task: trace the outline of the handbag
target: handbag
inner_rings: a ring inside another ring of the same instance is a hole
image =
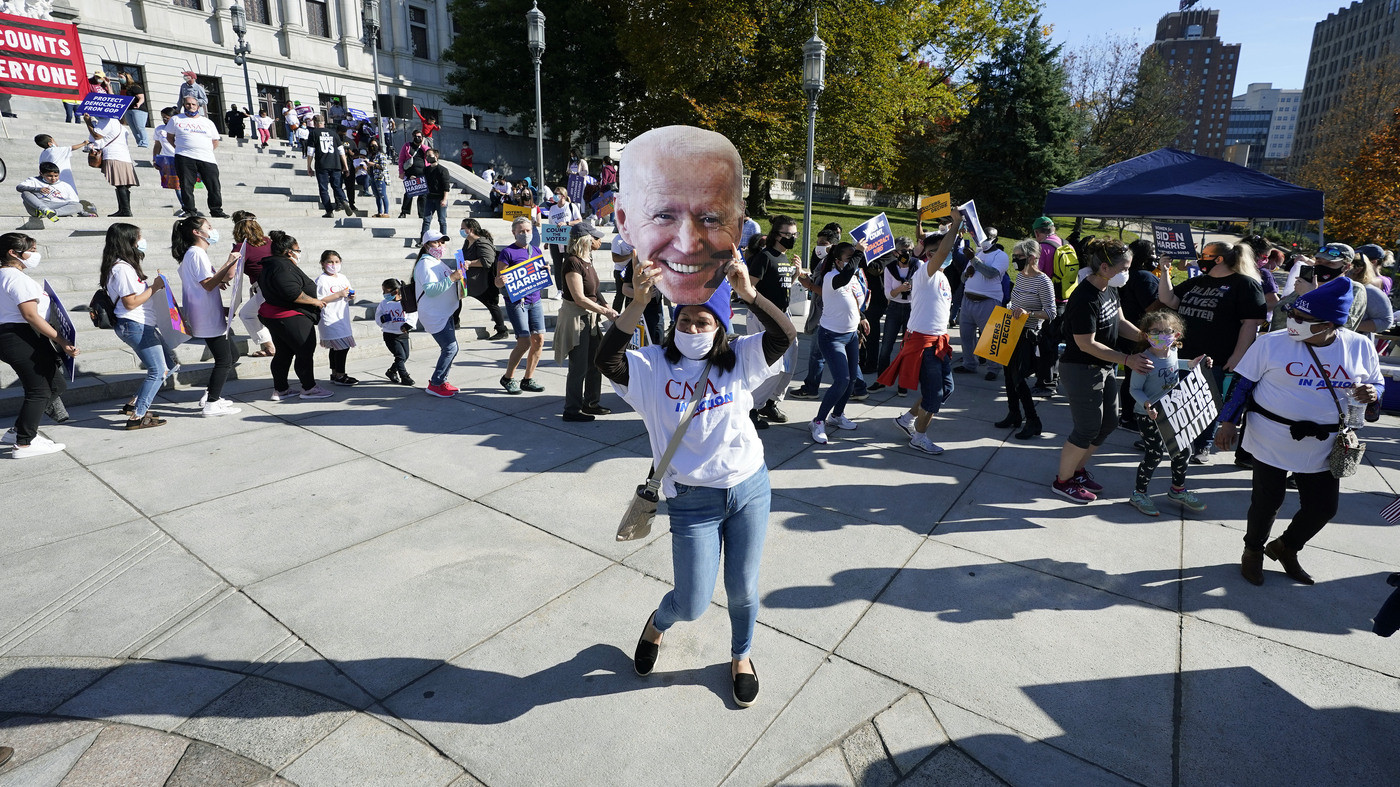
[[[701,399],[706,391],[708,378],[712,365],[708,362],[661,459],[649,474],[646,482],[638,486],[616,532],[616,541],[625,541],[643,538],[649,535],[658,506],[661,479],[667,471]]]
[[[1355,474],[1365,451],[1365,445],[1360,440],[1354,429],[1347,425],[1345,415],[1338,397],[1324,366],[1311,346],[1304,343],[1316,367],[1323,376],[1338,412],[1339,421],[1338,432],[1328,457],[1329,470],[1334,477],[1339,479],[1349,477]]]
[[[87,156],[88,165],[92,168],[101,168],[103,161],[103,153],[101,149],[92,148],[88,151]]]

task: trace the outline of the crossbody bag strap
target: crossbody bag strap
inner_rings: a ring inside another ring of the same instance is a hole
[[[657,465],[648,479],[647,486],[655,492],[660,486],[661,480],[668,469],[698,406],[698,402],[703,398],[707,387],[707,382],[713,363],[708,361],[691,398],[688,402],[675,431]]]
[[[1319,372],[1324,378],[1337,410],[1339,418],[1339,423],[1345,423],[1346,417],[1342,409],[1340,401],[1322,362],[1319,360],[1318,356],[1312,346],[1304,342],[1304,346],[1307,350],[1312,358]]]

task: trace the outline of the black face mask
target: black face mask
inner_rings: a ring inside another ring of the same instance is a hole
[[[777,245],[783,249],[788,250],[792,249],[795,244],[795,237],[779,236],[777,239]]]
[[[1216,265],[1219,260],[1215,258],[1200,259],[1197,263],[1202,274],[1208,274],[1212,268]]]
[[[1343,268],[1334,268],[1324,265],[1319,264],[1314,266],[1314,274],[1316,283],[1325,283],[1341,276],[1343,272]]]

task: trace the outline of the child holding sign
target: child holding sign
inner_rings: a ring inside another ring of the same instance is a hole
[[[1178,384],[1180,371],[1190,371],[1204,359],[1209,366],[1210,360],[1203,355],[1190,361],[1178,360],[1177,350],[1184,332],[1184,322],[1175,312],[1162,310],[1145,314],[1138,326],[1149,346],[1144,356],[1153,364],[1151,370],[1145,374],[1137,371],[1131,371],[1130,388],[1145,449],[1137,471],[1135,490],[1129,502],[1141,512],[1149,516],[1158,516],[1159,512],[1147,494],[1147,487],[1160,461],[1164,448],[1163,438],[1155,423],[1156,413],[1152,404]],[[1206,506],[1195,494],[1185,489],[1185,478],[1189,457],[1189,451],[1171,454],[1171,485],[1168,497],[1191,511],[1202,511]]]

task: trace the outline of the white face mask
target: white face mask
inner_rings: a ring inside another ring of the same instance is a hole
[[[147,242],[145,238],[140,238],[136,243],[135,247],[137,251],[144,254],[147,250]]]
[[[206,236],[206,241],[211,245],[215,245],[219,243],[221,237],[218,229],[210,229]]]
[[[515,239],[517,244],[524,247],[528,242],[531,236],[527,233],[522,232],[515,234]]]
[[[815,253],[818,259],[823,259],[826,255],[830,245],[817,245],[815,248]]]
[[[21,256],[21,261],[25,269],[32,269],[36,267],[40,264],[42,255],[37,251],[30,251]]]
[[[692,360],[701,360],[708,354],[714,344],[716,331],[712,330],[707,332],[692,334],[677,330],[674,335],[674,344],[683,356]]]
[[[333,276],[339,274],[341,267],[341,263],[328,263],[323,267],[326,273]]]
[[[1304,322],[1296,319],[1290,316],[1286,320],[1287,331],[1289,338],[1300,342],[1305,341],[1314,335],[1318,327],[1323,327],[1321,324]]]
[[[1120,272],[1107,281],[1110,287],[1119,288],[1127,284],[1129,277],[1128,271],[1125,270]]]

